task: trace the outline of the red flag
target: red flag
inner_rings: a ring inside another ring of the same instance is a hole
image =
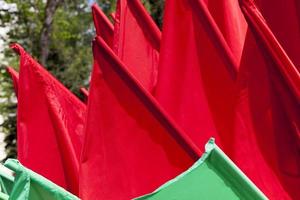
[[[104,38],[104,39],[111,48],[113,44],[114,31],[114,28],[112,24],[107,17],[95,2],[92,6],[92,10],[94,25],[96,29],[96,34]]]
[[[299,151],[300,109],[299,104],[300,100],[299,96],[300,74],[280,45],[273,34],[270,30],[261,14],[253,3],[253,1],[241,1],[241,7],[250,26],[248,32],[241,64],[241,70],[238,84],[240,93],[240,104],[243,104],[243,109],[238,108],[237,114],[244,118],[244,123],[248,128],[249,134],[253,135],[257,141],[265,159],[279,178],[282,184],[293,199],[300,199],[298,188],[300,183],[300,155]],[[270,197],[281,199],[277,193],[269,192]],[[236,131],[242,131],[240,128]],[[270,183],[266,182],[266,185]]]
[[[157,87],[155,95],[159,101],[172,115],[177,121],[186,131],[200,148],[210,136],[219,137],[222,145],[225,152],[231,156],[235,155],[237,149],[243,149],[252,147],[251,151],[247,151],[251,157],[234,157],[236,161],[245,161],[241,165],[249,177],[264,191],[271,191],[275,194],[279,193],[284,196],[285,192],[282,188],[280,183],[263,158],[256,143],[251,141],[251,137],[243,141],[244,146],[236,147],[233,141],[235,137],[243,138],[238,135],[234,135],[234,118],[236,98],[236,89],[235,74],[239,64],[237,55],[231,49],[217,25],[207,7],[202,1],[195,0],[183,1],[166,1],[163,32],[160,59],[160,70]],[[248,169],[246,163],[250,165],[258,165],[262,167],[258,169],[254,167]],[[243,44],[244,40],[243,37],[237,37],[238,43]],[[264,180],[271,180],[272,184],[264,185]],[[240,124],[242,127],[243,121],[239,121]],[[227,27],[229,32],[230,27]]]
[[[78,163],[82,145],[84,120],[85,118],[85,105],[52,76],[28,54],[24,50],[21,46],[15,44],[11,46],[20,56],[20,75],[18,97],[18,117],[17,122],[18,136],[18,158],[23,165],[42,175],[61,186],[76,194],[78,193],[78,171],[79,163]]]
[[[117,6],[114,35],[114,50],[119,57],[129,69],[129,70],[141,83],[149,91],[155,86],[157,77],[160,41],[161,32],[156,25],[139,0],[119,0]]]
[[[218,27],[204,5],[206,9],[205,19],[211,19],[211,24],[194,14],[202,11],[194,7],[190,2],[185,0],[175,1],[166,1],[162,41],[161,49],[158,81],[155,96],[164,108],[174,117],[178,124],[184,128],[199,148],[202,148],[210,137],[214,136],[222,147],[228,151],[231,145],[232,129],[232,120],[235,94],[234,79],[236,71],[234,61],[231,50],[220,51],[220,44],[228,46]],[[211,38],[212,32],[216,35]]]
[[[269,27],[280,43],[290,58],[298,69],[300,72],[300,58],[299,54],[300,50],[300,1],[290,0],[272,0],[272,6],[270,6],[270,2],[266,0],[254,0]]]
[[[7,67],[7,69],[6,67],[7,71],[9,74],[13,82],[13,84],[16,96],[18,96],[18,87],[19,77],[19,73],[16,71],[11,67]]]
[[[88,106],[88,112],[86,134],[81,164],[80,197],[84,199],[130,199],[151,191],[160,185],[184,170],[194,161],[199,157],[201,153],[185,135],[164,112],[153,98],[137,81],[100,37],[97,37],[93,44],[94,62]]]
[[[87,103],[88,101],[88,99],[89,93],[87,89],[83,87],[82,88],[81,86],[80,91],[84,97],[84,102]]]

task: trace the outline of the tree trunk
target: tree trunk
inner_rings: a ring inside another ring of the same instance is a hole
[[[50,36],[52,25],[54,15],[59,5],[62,1],[63,0],[47,0],[47,2],[45,10],[45,16],[43,25],[40,38],[40,49],[41,53],[40,56],[40,60],[41,64],[45,66],[48,56],[49,52]]]

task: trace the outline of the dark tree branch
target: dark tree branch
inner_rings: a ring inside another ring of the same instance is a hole
[[[53,18],[56,11],[59,5],[62,1],[63,0],[47,0],[47,2],[45,10],[45,16],[43,26],[41,33],[40,40],[40,49],[41,53],[40,56],[40,60],[41,64],[45,65],[49,54],[50,37],[52,26]]]

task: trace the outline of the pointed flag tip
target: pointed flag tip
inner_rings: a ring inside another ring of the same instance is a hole
[[[19,72],[15,69],[13,68],[15,67],[10,66],[6,66],[6,69],[8,72],[17,73]]]
[[[5,161],[4,166],[11,170],[16,172],[18,168],[21,164],[18,160],[14,159],[10,159],[12,158],[8,159]]]
[[[95,1],[91,6],[92,12],[98,12],[96,11],[101,12],[102,12],[101,8],[99,6]]]
[[[211,137],[207,143],[206,142],[205,148],[205,152],[209,152],[213,149],[214,149],[216,144],[215,143],[215,138]]]
[[[92,3],[91,7],[93,11],[95,9],[97,8],[95,7],[98,7],[97,3],[96,2]]]
[[[14,73],[16,71],[10,66],[6,66],[6,71],[9,73]]]
[[[10,43],[10,48],[14,50],[17,54],[21,55],[21,54],[24,50],[22,46],[17,43],[12,43],[11,45]]]

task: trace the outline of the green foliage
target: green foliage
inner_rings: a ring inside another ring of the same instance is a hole
[[[115,12],[116,6],[116,0],[99,0],[95,1],[107,15],[109,15],[113,12]]]
[[[92,63],[91,42],[94,34],[93,29],[91,13],[86,4],[73,4],[71,3],[66,6],[58,8],[55,15],[53,23],[51,39],[50,52],[47,62],[47,68],[72,91],[77,94],[79,94],[79,88],[82,86],[88,87],[88,78]]]
[[[162,24],[163,12],[164,0],[141,0],[144,5],[151,15],[160,28]],[[109,15],[111,13],[115,11],[116,7],[116,0],[97,0],[96,2],[100,5],[102,9],[105,13]]]
[[[16,155],[16,97],[14,93],[13,92],[13,87],[10,79],[5,69],[1,68],[0,69],[0,101],[1,99],[0,108],[0,112],[2,116],[3,120],[1,124],[0,123],[1,128],[0,131],[6,133],[6,136],[4,140],[4,141],[6,145],[5,146],[7,157],[15,157]]]
[[[86,0],[81,0],[69,1],[65,0],[58,8],[55,13],[50,36],[50,53],[46,62],[46,68],[73,92],[79,95],[79,88],[82,86],[88,87],[88,78],[92,63],[91,48],[91,41],[94,34],[91,15]],[[4,27],[9,26],[10,28],[5,40],[7,48],[4,49],[5,58],[5,62],[0,61],[0,89],[1,93],[0,100],[0,112],[5,121],[1,124],[1,131],[7,135],[5,141],[7,144],[6,148],[8,157],[13,158],[16,156],[16,146],[15,142],[16,130],[16,99],[13,92],[12,83],[5,70],[5,65],[18,66],[18,57],[8,48],[8,44],[12,42],[18,42],[34,57],[38,59],[40,56],[40,49],[39,42],[45,16],[46,1],[42,0],[7,0],[6,3],[13,3],[17,5],[17,10],[0,12],[0,26]]]
[[[164,2],[166,1],[162,0],[147,0],[150,6],[149,10],[151,14],[151,15],[158,25],[160,27],[162,26],[163,16]]]

